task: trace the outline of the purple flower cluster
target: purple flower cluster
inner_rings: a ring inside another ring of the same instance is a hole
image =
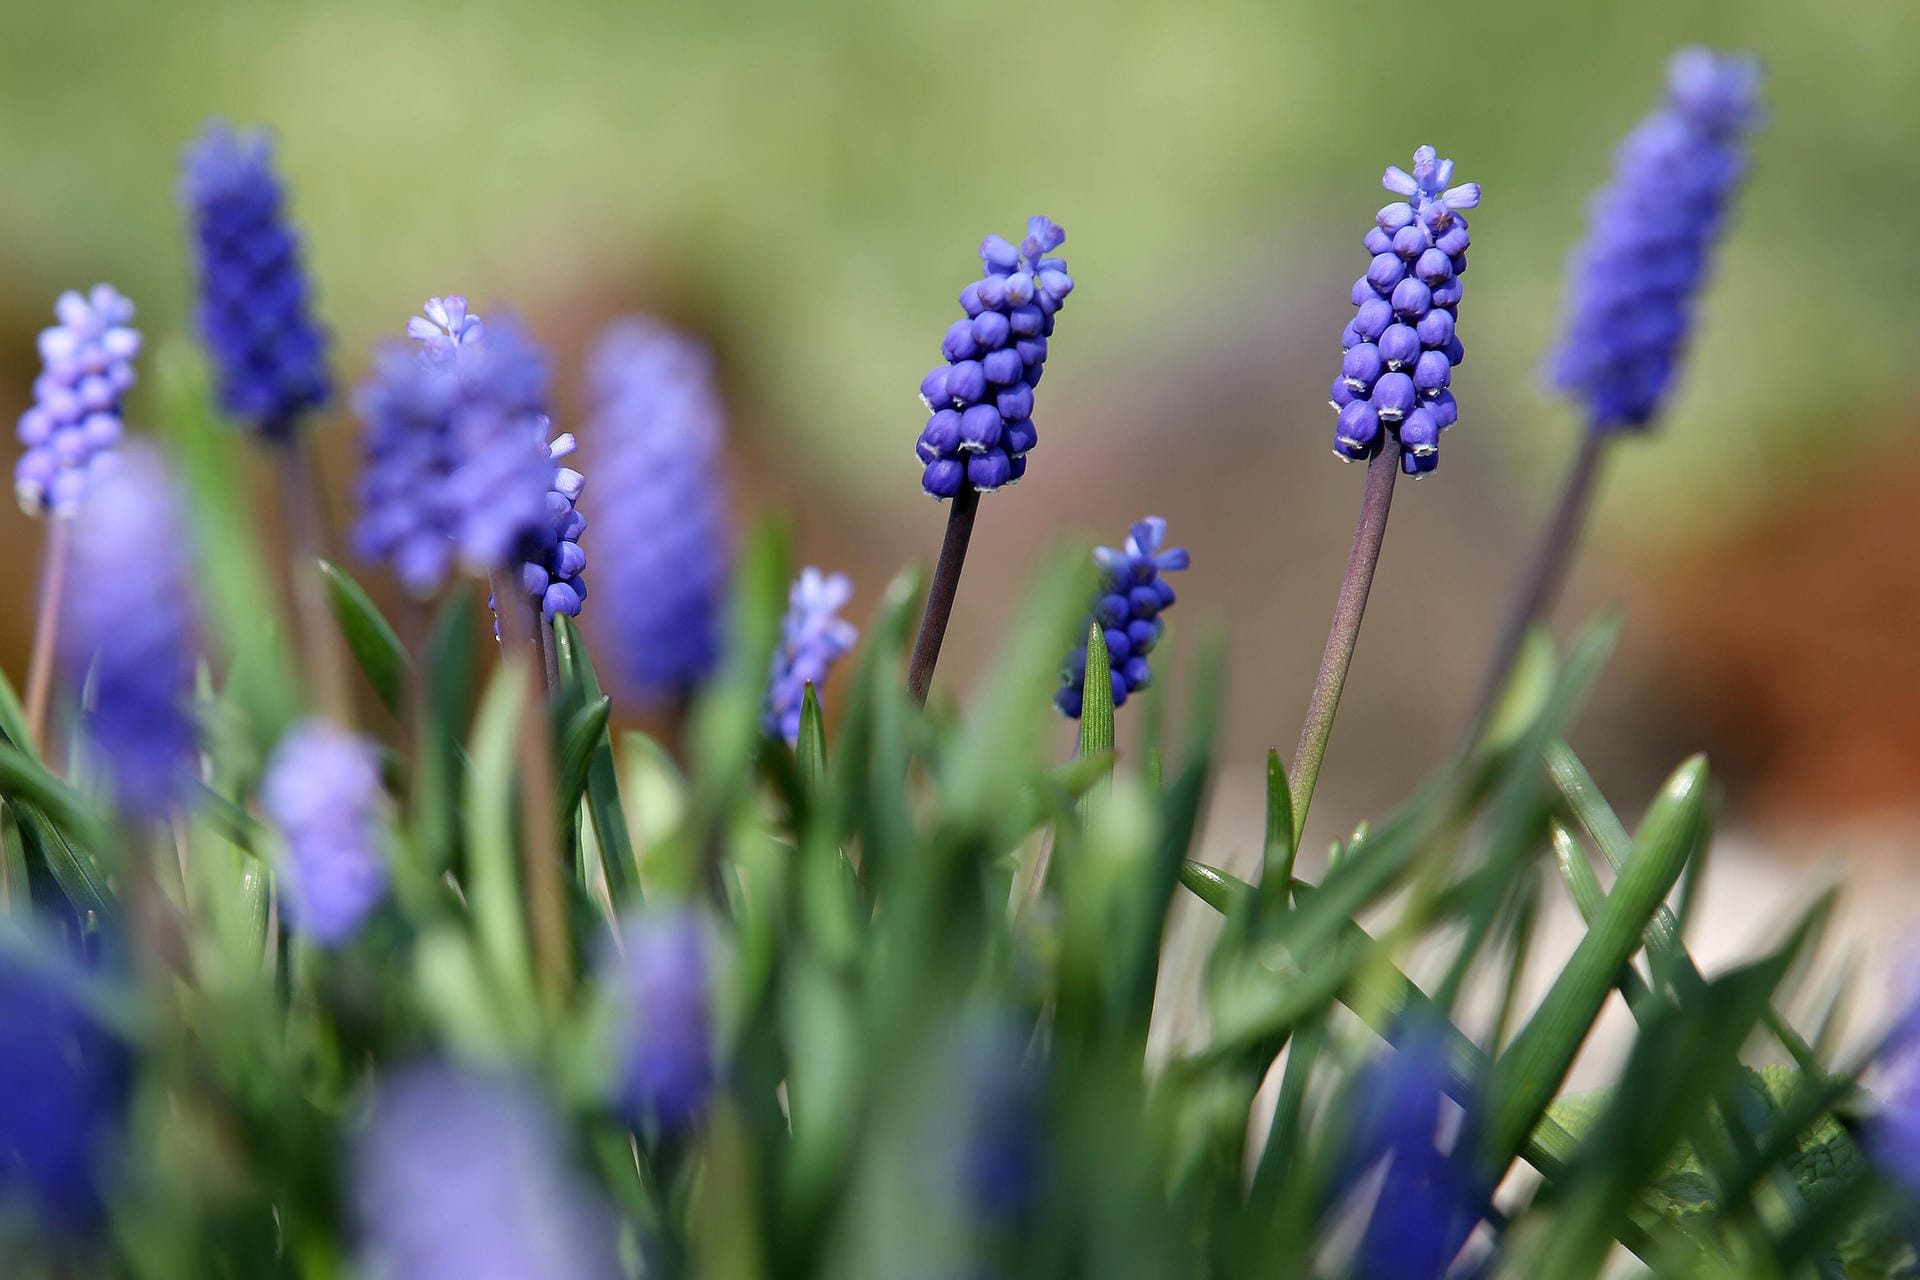
[[[361,514],[353,535],[360,556],[388,563],[408,592],[425,596],[440,587],[457,558],[473,571],[486,572],[547,553],[559,536],[548,502],[557,471],[547,449],[549,360],[512,320],[482,326],[461,297],[433,298],[408,327],[419,347],[391,344],[378,354],[375,374],[357,395],[366,459],[359,486]]]
[[[631,1124],[662,1132],[682,1131],[703,1113],[714,1088],[716,1072],[708,945],[700,916],[680,906],[628,918],[622,926],[622,953],[610,959],[606,983],[615,1009],[617,1077],[615,1104]]]
[[[1881,1077],[1878,1088],[1886,1105],[1865,1134],[1867,1150],[1882,1170],[1916,1197],[1920,1197],[1920,967],[1909,963],[1906,998],[1900,1018],[1889,1031],[1877,1055],[1877,1069]]]
[[[1592,429],[1602,433],[1645,426],[1657,412],[1671,384],[1692,318],[1692,309],[1732,195],[1746,173],[1746,140],[1759,115],[1760,68],[1755,60],[1693,48],[1677,52],[1668,66],[1665,102],[1625,138],[1617,150],[1612,181],[1591,201],[1587,241],[1571,260],[1570,304],[1562,341],[1549,367],[1552,384],[1584,402]]]
[[[192,677],[193,596],[182,504],[168,469],[156,452],[136,447],[127,449],[113,473],[90,492],[74,520],[69,587],[64,594],[59,646],[60,665],[73,690],[88,686],[91,699],[82,728],[108,768],[118,802],[127,812],[160,817],[182,792],[195,734],[185,701]]]
[[[995,234],[982,241],[983,278],[962,290],[959,302],[967,315],[950,326],[941,345],[947,363],[932,369],[921,382],[921,398],[931,415],[917,442],[925,492],[939,500],[955,497],[966,485],[985,493],[1020,480],[1026,469],[1026,454],[1038,443],[1032,416],[1035,386],[1041,378],[1056,315],[1075,285],[1062,258],[1048,256],[1064,242],[1066,232],[1043,216],[1035,216],[1018,247]]]
[[[781,640],[773,655],[763,722],[768,733],[780,735],[790,746],[797,744],[806,687],[810,684],[818,691],[833,663],[853,648],[858,639],[858,629],[838,615],[852,596],[852,582],[844,573],[824,574],[815,567],[806,567],[790,589],[788,610],[783,620]]]
[[[300,259],[299,239],[286,220],[283,187],[272,166],[272,143],[264,131],[237,135],[226,123],[214,120],[184,152],[181,197],[190,213],[199,280],[196,322],[217,371],[221,404],[235,419],[272,439],[286,439],[304,412],[325,402],[332,391],[326,364],[326,335],[311,313],[308,281]]]
[[[1151,516],[1133,525],[1123,548],[1096,547],[1093,555],[1101,573],[1100,589],[1091,614],[1083,623],[1083,630],[1097,619],[1109,654],[1114,706],[1121,706],[1130,694],[1150,686],[1152,675],[1148,657],[1166,630],[1159,614],[1175,602],[1174,590],[1161,574],[1186,569],[1191,562],[1187,548],[1163,548],[1168,523],[1162,518]],[[1083,708],[1087,655],[1084,644],[1072,650],[1062,671],[1063,685],[1055,695],[1055,706],[1069,718],[1079,718]]]
[[[78,997],[78,976],[53,960],[27,951],[9,937],[0,944],[0,1220],[21,1208],[43,1225],[76,1230],[94,1224],[102,1212],[102,1176],[113,1168],[112,1149],[120,1130],[130,1083],[130,1058],[124,1042],[105,1029]]]
[[[358,1238],[358,1261],[365,1276],[414,1280],[617,1280],[620,1275],[614,1215],[592,1184],[571,1164],[559,1122],[530,1080],[482,1074],[435,1063],[413,1067],[379,1084],[365,1129],[355,1145],[350,1186]]]
[[[563,466],[557,467],[546,499],[552,535],[523,566],[523,581],[529,597],[540,602],[544,616],[550,621],[557,613],[577,618],[588,593],[582,576],[587,558],[578,541],[588,522],[577,510],[577,502],[583,491],[586,478],[578,470]],[[564,433],[546,444],[547,457],[555,462],[576,452],[577,443],[572,433]]]
[[[1467,1115],[1450,1142],[1442,1142],[1446,1109],[1454,1106],[1443,1093],[1449,1079],[1445,1041],[1432,1027],[1408,1024],[1398,1035],[1398,1047],[1387,1050],[1357,1074],[1347,1114],[1349,1127],[1342,1181],[1350,1188],[1385,1165],[1385,1173],[1351,1273],[1358,1280],[1441,1280],[1486,1210],[1493,1187],[1475,1171],[1476,1153],[1472,1114]]]
[[[1395,433],[1403,449],[1402,470],[1411,475],[1423,475],[1437,467],[1439,434],[1457,420],[1457,406],[1449,389],[1452,370],[1463,359],[1464,349],[1455,331],[1469,239],[1467,222],[1458,211],[1477,207],[1481,193],[1478,184],[1452,185],[1453,161],[1439,159],[1433,147],[1422,146],[1414,153],[1412,173],[1390,165],[1382,177],[1382,187],[1403,198],[1382,207],[1364,241],[1373,261],[1351,291],[1357,313],[1342,332],[1342,371],[1332,384],[1331,401],[1338,415],[1335,452],[1349,460],[1371,460],[1384,444],[1383,430]]]
[[[723,475],[724,411],[713,383],[711,356],[701,344],[650,319],[630,318],[613,324],[599,343],[588,368],[593,414],[588,432],[597,449],[600,536],[596,571],[612,586],[601,614],[625,687],[638,698],[655,705],[668,704],[692,691],[709,676],[720,654],[720,628],[730,557]]]
[[[335,946],[350,937],[387,892],[387,870],[378,845],[378,819],[383,797],[377,752],[372,743],[325,720],[308,720],[290,730],[275,749],[261,786],[261,808],[286,839],[288,858],[282,877],[290,926],[322,946]]]
[[[134,305],[109,285],[98,284],[86,295],[73,291],[63,293],[53,307],[58,324],[41,331],[37,342],[44,369],[34,384],[34,404],[20,417],[16,434],[25,451],[15,466],[15,491],[21,506],[28,514],[72,514],[95,481],[115,464],[114,448],[123,435],[121,401],[136,379],[133,362],[141,347],[141,334],[131,327]]]
[[[961,1193],[966,1216],[983,1227],[1002,1228],[1016,1225],[1038,1199],[1045,1164],[1044,1066],[1029,1047],[1029,1038],[1010,1022],[994,1022],[965,1029],[958,1061],[964,1116],[964,1135],[957,1145]]]

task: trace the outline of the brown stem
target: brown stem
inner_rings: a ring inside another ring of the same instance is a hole
[[[980,493],[969,483],[951,501],[947,526],[911,660],[908,681],[908,693],[918,703],[925,702],[950,618],[973,527]]]
[[[1384,536],[1395,482],[1400,468],[1401,446],[1396,434],[1386,430],[1384,446],[1368,465],[1361,512],[1322,661],[1289,775],[1296,846],[1300,838],[1354,650]]]
[[[540,987],[551,1009],[563,1004],[570,980],[571,960],[567,938],[564,889],[558,839],[558,821],[554,805],[555,775],[546,698],[537,696],[530,687],[522,703],[518,742],[523,865],[530,930]],[[497,570],[491,577],[505,660],[531,673],[540,668],[540,615],[537,603],[518,590],[517,569]]]
[[[28,674],[25,708],[30,744],[45,759],[51,756],[46,736],[46,723],[67,569],[70,536],[69,517],[52,515],[44,551],[43,583]]]
[[[297,433],[273,446],[281,481],[283,515],[287,526],[294,596],[304,641],[302,647],[314,676],[316,701],[323,712],[341,726],[352,725],[352,709],[345,650],[330,608],[317,561],[325,552],[317,479]]]

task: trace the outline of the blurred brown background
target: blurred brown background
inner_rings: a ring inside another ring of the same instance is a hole
[[[1687,41],[1758,52],[1768,65],[1770,111],[1680,393],[1658,435],[1620,448],[1562,623],[1616,601],[1631,609],[1627,638],[1577,742],[1629,813],[1682,753],[1705,747],[1723,767],[1732,822],[1772,856],[1880,846],[1920,810],[1910,781],[1920,764],[1920,549],[1908,472],[1919,260],[1903,231],[1920,199],[1920,11],[1905,0],[1606,6],[1210,3],[1193,5],[555,4],[150,5],[122,2],[0,7],[0,406],[25,408],[39,329],[58,290],[109,279],[134,296],[152,344],[182,333],[188,278],[173,190],[177,148],[211,113],[274,128],[345,386],[430,293],[516,308],[562,358],[556,421],[576,425],[582,353],[608,317],[651,309],[705,334],[717,348],[732,409],[736,510],[787,512],[809,560],[854,574],[859,617],[902,558],[936,550],[943,512],[916,492],[916,392],[986,231],[1015,232],[1033,211],[1061,221],[1077,282],[1037,412],[1043,440],[1026,483],[987,500],[941,675],[954,688],[982,669],[1039,545],[1064,531],[1115,541],[1141,513],[1163,514],[1195,557],[1174,616],[1184,652],[1206,622],[1225,628],[1233,665],[1219,840],[1252,845],[1236,816],[1267,745],[1292,746],[1351,534],[1361,475],[1332,459],[1325,395],[1382,168],[1430,141],[1484,187],[1463,319],[1462,419],[1432,480],[1403,487],[1324,781],[1315,841],[1393,802],[1452,745],[1502,601],[1575,440],[1576,416],[1541,392],[1535,372],[1561,307],[1562,265],[1615,140],[1655,101],[1666,54]],[[22,673],[40,528],[11,512],[0,520],[0,663]],[[347,521],[356,427],[339,405],[318,426],[337,523]],[[582,444],[592,516],[593,440]]]

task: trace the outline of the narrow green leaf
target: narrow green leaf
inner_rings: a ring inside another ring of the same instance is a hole
[[[0,670],[0,735],[23,753],[35,760],[40,759],[30,733],[24,708],[12,684],[4,672]]]
[[[27,849],[37,855],[64,895],[77,910],[112,916],[116,910],[116,901],[104,872],[90,856],[71,842],[61,828],[31,801],[16,797],[13,805]]]
[[[1080,754],[1084,759],[1112,754],[1115,744],[1115,718],[1111,677],[1111,661],[1101,629],[1096,621],[1088,629],[1086,670],[1079,740]],[[1083,820],[1099,803],[1104,787],[1097,783],[1088,792],[1082,807]]]
[[[1706,800],[1706,761],[1696,756],[1681,766],[1662,790],[1646,818],[1632,853],[1595,921],[1533,1015],[1497,1063],[1494,1096],[1499,1100],[1486,1138],[1490,1155],[1500,1163],[1511,1157],[1544,1114],[1600,1010],[1622,966],[1639,947],[1644,930],[1695,849]]]
[[[490,682],[477,715],[469,751],[472,763],[466,803],[467,897],[478,940],[495,983],[531,1007],[534,997],[528,947],[521,908],[522,893],[514,849],[513,805],[516,747],[521,702],[527,695],[524,666],[503,664]]]
[[[340,567],[325,558],[319,558],[319,565],[332,611],[352,654],[382,703],[395,715],[403,714],[410,659],[396,632],[358,583]]]
[[[1265,836],[1262,861],[1261,894],[1263,907],[1269,910],[1283,910],[1287,908],[1297,848],[1289,787],[1285,766],[1277,749],[1269,749],[1267,764],[1267,799]]]
[[[1584,851],[1558,821],[1550,824],[1556,863],[1584,924],[1591,928],[1604,906],[1605,894]],[[1616,985],[1638,1018],[1650,1016],[1657,999],[1630,959],[1622,968]]]
[[[0,915],[10,915],[24,920],[31,912],[31,899],[24,843],[17,818],[11,805],[0,803]]]
[[[0,793],[20,804],[22,821],[29,821],[27,807],[40,816],[38,820],[56,823],[73,839],[90,851],[104,851],[109,848],[107,832],[91,806],[69,786],[26,753],[6,746],[0,746]]]
[[[639,901],[638,863],[621,799],[618,769],[609,730],[604,725],[587,760],[585,784],[587,811],[613,901],[618,908]],[[577,697],[588,701],[601,696],[601,686],[584,641],[572,619],[558,614],[554,620],[554,639],[564,687]]]
[[[805,687],[798,737],[795,753],[802,791],[817,804],[827,782],[827,748],[820,704],[814,684],[810,680]]]
[[[1204,863],[1189,859],[1183,862],[1180,871],[1180,882],[1205,903],[1223,915],[1228,914],[1241,902],[1253,894],[1254,887],[1227,872]]]
[[[559,787],[558,820],[565,830],[571,831],[573,816],[587,786],[593,754],[606,739],[611,699],[604,695],[580,705],[570,716],[560,731],[556,763],[556,775]]]

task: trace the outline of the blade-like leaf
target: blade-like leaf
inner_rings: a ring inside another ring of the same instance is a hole
[[[1085,758],[1109,755],[1115,750],[1115,721],[1110,658],[1101,628],[1096,622],[1088,627],[1086,670],[1079,740],[1080,755]],[[1091,813],[1106,788],[1097,783],[1088,792],[1082,804],[1083,816]]]
[[[559,734],[556,758],[556,776],[559,787],[559,800],[556,812],[562,828],[571,832],[573,816],[587,786],[593,754],[606,738],[611,699],[604,695],[580,705],[567,719]]]
[[[321,557],[319,564],[330,607],[350,650],[381,702],[396,716],[403,714],[410,660],[394,629],[358,583],[337,565]]]
[[[823,796],[827,778],[827,748],[820,704],[814,684],[810,680],[805,686],[799,732],[795,752],[801,788],[808,797]]]
[[[12,684],[3,671],[0,671],[0,734],[15,747],[37,761],[39,756],[28,727],[27,718],[23,707]]]
[[[638,864],[620,793],[619,774],[609,730],[603,725],[586,762],[585,786],[587,812],[615,907],[639,901]],[[554,618],[554,641],[564,689],[573,697],[588,701],[601,697],[601,686],[584,641],[572,619],[562,614]]]
[[[1261,888],[1262,908],[1267,911],[1285,910],[1288,904],[1297,848],[1288,779],[1280,753],[1274,748],[1268,752],[1266,824],[1262,863]]]
[[[1706,800],[1706,763],[1697,756],[1679,768],[1656,799],[1624,868],[1593,924],[1535,1012],[1496,1065],[1496,1108],[1485,1140],[1491,1159],[1503,1165],[1519,1148],[1547,1108],[1602,1007],[1620,969],[1640,946],[1642,933],[1695,850]]]

